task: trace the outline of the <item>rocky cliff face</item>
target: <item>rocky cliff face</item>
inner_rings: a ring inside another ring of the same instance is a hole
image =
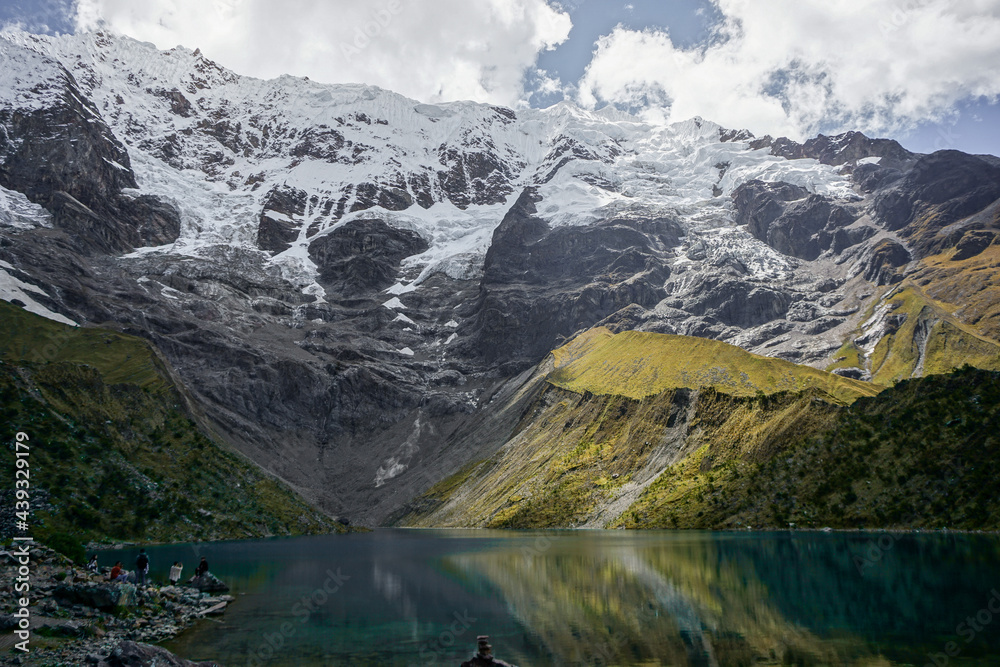
[[[752,351],[864,378],[892,366],[882,352],[901,349],[897,331],[941,331],[941,320],[975,338],[996,338],[990,306],[959,312],[964,288],[974,283],[978,303],[993,303],[995,272],[987,262],[997,236],[998,160],[953,152],[913,155],[894,142],[852,133],[799,143],[733,131],[700,119],[659,127],[611,110],[592,112],[565,105],[522,112],[468,102],[427,105],[366,85],[326,85],[290,77],[262,81],[241,77],[183,47],[163,52],[124,37],[100,33],[50,38],[8,31],[0,43],[0,296],[41,314],[82,324],[112,325],[156,343],[228,440],[262,466],[291,482],[328,511],[373,523],[507,436],[512,418],[479,417],[494,396],[523,387],[524,375],[555,346],[593,325],[719,339]],[[893,327],[872,312],[919,275],[923,291],[942,284],[938,316],[926,327]]]

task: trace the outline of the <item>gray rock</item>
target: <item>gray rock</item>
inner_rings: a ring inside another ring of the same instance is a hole
[[[331,295],[355,296],[383,289],[395,283],[400,261],[406,257],[422,252],[428,248],[427,242],[414,232],[393,228],[383,221],[375,219],[364,219],[352,221],[321,236],[309,245],[309,255],[320,269],[320,281],[328,290]]]
[[[187,585],[205,593],[209,593],[228,592],[230,589],[226,584],[209,572],[199,577],[194,577],[188,581]]]
[[[997,232],[990,230],[973,230],[963,234],[956,245],[956,251],[952,257],[952,260],[959,261],[973,257],[980,254],[988,247],[996,242],[1000,236]]]
[[[765,183],[758,181],[748,181],[734,190],[732,196],[736,210],[736,221],[746,223],[752,235],[782,253],[805,260],[814,260],[824,251],[830,249],[842,228],[854,222],[858,214],[843,204],[839,204],[827,197],[815,194],[809,195],[804,189],[785,183]],[[855,234],[841,234],[837,247],[844,248],[857,242]]]
[[[864,279],[879,285],[894,284],[902,280],[902,276],[896,269],[905,265],[911,261],[911,255],[902,245],[890,240],[883,240],[873,247],[864,261]]]
[[[59,584],[53,591],[53,597],[60,605],[65,606],[81,605],[105,611],[113,611],[121,602],[125,588],[130,584],[110,583],[106,584],[79,583],[75,584]]]
[[[662,286],[670,272],[663,249],[679,246],[682,230],[674,219],[615,218],[591,226],[551,228],[535,214],[536,191],[526,189],[495,231],[486,259],[475,310],[475,329],[469,345],[489,363],[501,360],[523,360],[523,365],[535,362],[566,338],[633,304],[646,308],[653,306],[666,296]]]
[[[219,663],[211,662],[194,662],[180,658],[163,648],[143,643],[131,641],[122,641],[111,652],[108,656],[98,663],[98,667],[215,667]]]
[[[122,189],[137,187],[128,154],[71,74],[61,66],[52,65],[61,75],[41,85],[59,90],[59,102],[53,106],[26,113],[0,108],[0,126],[3,130],[0,146],[0,185],[24,193],[30,200],[43,206],[52,213],[55,224],[75,235],[78,248],[89,251],[112,252],[126,251],[138,246],[165,243],[176,239],[179,231],[179,216],[173,207],[151,196],[132,198],[122,196]]]
[[[1000,168],[981,158],[953,150],[945,150],[921,157],[905,175],[874,195],[871,208],[877,221],[887,229],[900,231],[908,238],[918,257],[922,257],[939,252],[949,244],[950,235],[941,236],[938,232],[952,223],[981,211],[1000,198]]]

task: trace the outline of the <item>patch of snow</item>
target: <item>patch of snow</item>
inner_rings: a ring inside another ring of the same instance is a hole
[[[0,299],[10,302],[16,299],[24,304],[24,309],[35,314],[67,325],[78,326],[76,322],[64,316],[49,309],[36,301],[29,293],[46,296],[45,291],[34,285],[25,282],[9,274],[5,269],[14,269],[8,264],[4,262],[4,269],[0,269]]]
[[[414,352],[411,348],[407,347],[403,347],[402,349],[398,350],[399,353],[405,356],[414,356]]]
[[[116,161],[105,158],[103,158],[104,161],[113,167],[119,170],[128,172],[129,170],[128,168],[122,165]]]
[[[314,282],[302,289],[303,294],[314,296],[315,299],[314,304],[326,303],[326,291],[319,283]]]
[[[39,205],[28,200],[26,196],[21,193],[0,186],[0,225],[12,227],[19,229],[32,229],[38,227],[52,227],[51,216],[48,211]]]
[[[406,306],[400,301],[398,297],[393,297],[393,298],[383,303],[383,306],[391,310],[396,309],[406,309]]]
[[[269,209],[265,209],[261,214],[265,217],[277,221],[291,223],[295,221],[289,216],[281,212],[275,211]]]
[[[405,284],[398,282],[384,291],[387,293],[397,295],[404,294],[415,291],[417,289],[417,285],[413,283]]]
[[[887,333],[890,327],[889,316],[900,304],[890,302],[891,297],[899,291],[898,285],[887,292],[880,300],[873,313],[861,326],[861,335],[854,341],[866,357],[870,357],[873,353],[878,344]]]

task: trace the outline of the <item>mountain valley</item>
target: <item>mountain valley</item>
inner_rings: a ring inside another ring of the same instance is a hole
[[[62,419],[79,410],[95,438],[96,408],[55,395],[57,384],[127,393],[143,384],[78,354],[64,368],[43,354],[43,341],[22,341],[29,313],[72,332],[143,340],[185,404],[166,414],[136,394],[136,407],[157,430],[178,419],[278,488],[325,514],[361,525],[552,527],[934,526],[997,529],[997,519],[975,489],[993,489],[996,447],[992,396],[1000,363],[1000,158],[948,150],[925,155],[854,132],[797,143],[695,119],[659,126],[609,107],[595,112],[563,103],[547,109],[511,109],[469,102],[424,104],[369,85],[327,85],[288,76],[266,81],[240,76],[183,46],[168,51],[104,31],[50,38],[7,29],[0,37],[0,297],[5,301],[3,349],[22,339],[17,355],[4,351],[5,407],[42,397]],[[308,520],[258,518],[259,534],[324,530],[333,519],[311,514]],[[116,425],[116,440],[141,447],[179,448],[150,434],[126,435]],[[911,410],[883,429],[870,420],[889,419],[899,400]],[[948,393],[982,397],[981,407],[947,402]],[[951,515],[938,478],[961,500]],[[870,466],[882,497],[868,492]],[[939,451],[908,457],[941,440]],[[820,492],[827,471],[839,481]]]

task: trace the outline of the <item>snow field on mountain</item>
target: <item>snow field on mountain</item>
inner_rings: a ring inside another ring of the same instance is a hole
[[[287,75],[267,81],[236,75],[182,46],[166,51],[126,37],[97,33],[48,37],[7,30],[0,57],[10,64],[0,75],[2,90],[20,100],[34,82],[19,78],[25,69],[51,79],[59,72],[46,57],[60,61],[73,74],[129,151],[141,192],[160,196],[180,209],[182,224],[180,238],[170,246],[136,251],[194,255],[219,244],[255,252],[260,214],[279,219],[284,214],[263,211],[268,192],[277,187],[304,192],[309,203],[305,215],[288,217],[300,230],[290,248],[269,259],[284,277],[321,301],[326,297],[307,247],[318,237],[354,219],[375,218],[418,233],[431,245],[427,251],[404,260],[402,281],[389,290],[397,295],[413,289],[436,271],[460,280],[477,277],[496,226],[524,187],[536,185],[542,198],[537,214],[551,225],[579,225],[623,215],[679,217],[688,232],[685,248],[703,242],[709,261],[731,254],[758,278],[777,277],[793,268],[786,259],[733,225],[728,194],[746,180],[786,181],[829,196],[853,197],[848,179],[834,168],[810,159],[787,160],[738,142],[720,142],[720,125],[699,119],[657,126],[612,108],[591,112],[563,102],[547,109],[506,110],[466,101],[429,105],[372,86],[323,84]],[[448,155],[487,154],[502,170],[509,193],[500,203],[459,208],[449,201],[435,175],[449,169]],[[411,175],[428,179],[434,204],[425,210],[415,203],[401,212],[376,206],[350,213],[360,184],[405,188],[412,197]],[[169,166],[153,149],[177,138],[185,152],[172,158],[183,167]],[[349,192],[342,217],[330,216],[313,202],[337,201]],[[310,147],[328,152],[325,160],[308,155]]]

